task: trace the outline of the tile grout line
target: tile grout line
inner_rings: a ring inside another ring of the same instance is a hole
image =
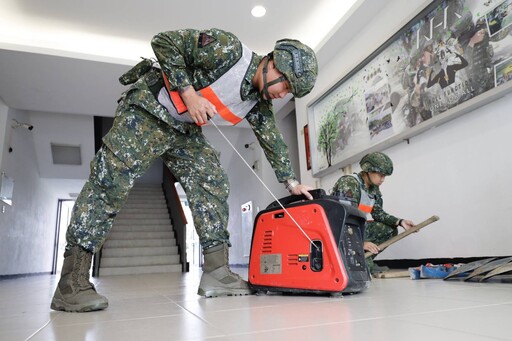
[[[57,314],[54,314],[55,316],[49,319],[46,323],[33,333],[27,338],[24,340],[27,341],[31,339],[35,336],[45,328],[57,317],[61,314],[63,313],[61,312],[57,312]]]

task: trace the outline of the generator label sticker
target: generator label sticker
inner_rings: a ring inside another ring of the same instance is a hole
[[[282,255],[280,254],[270,254],[268,255],[261,255],[260,258],[260,273],[263,274],[281,274],[282,272]]]

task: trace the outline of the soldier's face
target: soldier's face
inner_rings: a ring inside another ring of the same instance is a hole
[[[373,185],[379,186],[384,182],[386,175],[376,172],[369,172],[368,174],[370,181]]]
[[[268,91],[270,98],[268,98],[264,95],[262,96],[266,99],[271,99],[282,98],[287,95],[290,91],[290,87],[288,81],[283,81],[285,82],[280,82],[272,85],[268,87]],[[276,79],[284,75],[276,68],[275,69],[274,61],[270,59],[268,66],[267,79],[267,83],[269,83]],[[263,84],[261,84],[260,91],[262,94]]]

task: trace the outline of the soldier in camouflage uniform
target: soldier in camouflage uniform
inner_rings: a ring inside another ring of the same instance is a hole
[[[377,245],[381,244],[387,240],[398,234],[398,226],[402,226],[406,230],[415,226],[412,221],[398,218],[385,212],[383,208],[383,200],[379,187],[384,181],[386,176],[392,175],[393,169],[393,164],[390,158],[382,152],[375,152],[366,155],[361,159],[360,164],[362,171],[356,174],[342,176],[335,184],[332,190],[332,194],[350,202],[357,207],[367,215],[367,226],[365,230],[365,236],[364,249],[371,252],[376,255],[380,251]],[[377,272],[382,269],[373,263],[373,257],[366,259],[371,272]]]
[[[277,41],[273,51],[266,56],[260,56],[252,52],[232,34],[218,29],[200,31],[189,29],[159,33],[151,41],[158,63],[145,59],[120,78],[122,84],[131,86],[119,99],[113,127],[103,139],[104,144],[91,163],[91,175],[76,201],[67,235],[67,244],[62,274],[50,307],[55,310],[78,311],[102,310],[108,306],[107,298],[98,294],[88,278],[92,255],[101,248],[135,180],[144,173],[156,158],[161,158],[185,190],[203,250],[204,258],[203,273],[198,293],[204,296],[245,295],[253,293],[247,283],[229,269],[228,260],[229,234],[227,228],[229,186],[227,176],[221,166],[218,154],[202,134],[201,126],[211,120],[218,125],[224,124],[233,125],[244,119],[248,121],[278,178],[292,194],[311,196],[307,191],[312,188],[297,182],[289,160],[287,148],[276,126],[271,99],[284,97],[289,91],[298,98],[308,94],[314,86],[318,70],[315,53],[308,47],[296,40],[286,39]]]

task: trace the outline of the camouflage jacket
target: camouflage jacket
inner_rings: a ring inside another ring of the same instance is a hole
[[[361,196],[361,187],[364,182],[362,176],[362,172],[358,174],[354,174],[359,178],[360,182],[351,175],[346,175],[339,178],[332,190],[332,194],[348,200],[352,202],[354,206],[358,207]],[[370,187],[365,189],[367,193],[375,198],[375,203],[371,214],[374,220],[391,226],[396,226],[399,219],[396,217],[387,213],[383,209],[383,201],[381,193],[378,186],[370,185]]]
[[[168,78],[171,85],[171,90],[179,90],[191,85],[197,90],[210,85],[234,65],[242,55],[242,46],[238,38],[231,33],[217,29],[203,30],[186,29],[159,33],[151,40],[152,47],[161,68]],[[263,99],[258,90],[253,86],[252,81],[258,66],[263,57],[253,53],[251,62],[240,90],[242,99],[258,101],[245,118],[249,123],[278,179],[281,182],[295,177],[288,155],[288,149],[276,124],[271,101]],[[132,87],[144,88],[146,85],[138,81]],[[168,122],[163,113],[155,113],[156,116]]]

